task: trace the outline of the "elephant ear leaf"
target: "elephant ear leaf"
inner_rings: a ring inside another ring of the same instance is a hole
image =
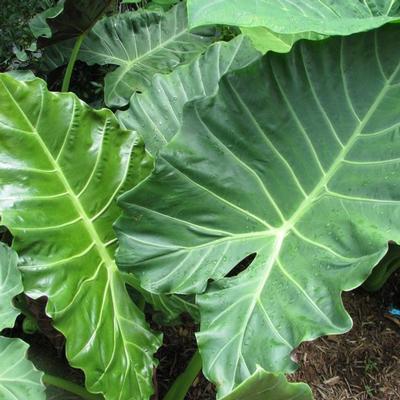
[[[8,227],[14,237],[13,245],[19,256],[19,268],[23,273],[25,291],[30,297],[48,296],[47,313],[54,320],[54,325],[67,338],[66,353],[71,365],[85,371],[87,388],[94,393],[104,393],[106,399],[140,397],[147,400],[152,394],[152,378],[155,362],[153,355],[161,340],[149,330],[143,314],[131,301],[114,261],[116,239],[111,225],[120,213],[113,199],[120,193],[135,185],[147,168],[147,161],[143,146],[135,133],[120,129],[115,116],[108,110],[94,111],[72,94],[49,93],[43,81],[37,79],[24,83],[0,73],[0,211],[3,224]]]
[[[84,40],[77,58],[90,65],[97,64],[102,65],[109,64],[118,66],[115,70],[107,74],[105,80],[105,101],[108,107],[121,107],[128,104],[130,98],[134,92],[145,90],[150,84],[152,77],[157,73],[169,73],[180,64],[189,62],[206,49],[214,39],[214,29],[204,29],[200,32],[190,33],[187,23],[186,5],[181,3],[165,13],[152,11],[128,12],[105,18],[98,22]],[[61,45],[49,48],[46,54],[46,62],[48,70],[66,62],[67,57],[73,46],[72,41]]]
[[[301,383],[289,383],[283,374],[274,374],[268,373],[261,368],[257,368],[257,370],[245,381],[241,384],[232,392],[228,395],[222,398],[221,400],[312,400],[313,398],[311,390],[308,385]]]
[[[296,367],[289,354],[299,343],[325,334],[344,333],[353,325],[342,304],[341,293],[359,286],[386,252],[390,240],[399,241],[400,196],[398,174],[400,166],[400,53],[393,50],[392,44],[400,40],[400,30],[393,24],[372,32],[318,42],[299,42],[288,55],[271,53],[247,67],[227,75],[221,81],[218,93],[210,98],[195,101],[185,106],[182,130],[160,153],[154,173],[138,187],[119,198],[125,214],[117,223],[120,245],[118,265],[127,272],[134,272],[147,290],[157,293],[196,293],[201,316],[201,329],[197,336],[207,377],[217,385],[221,396],[226,395],[256,371],[257,365],[271,372],[290,372]],[[253,256],[252,263],[239,274],[234,267],[249,255]]]
[[[265,27],[276,33],[291,34],[310,32],[328,35],[347,35],[376,28],[384,24],[400,18],[400,2],[396,0],[369,0],[359,1],[337,0],[304,0],[300,2],[275,0],[211,0],[207,1],[199,0],[188,0],[189,25],[193,28],[199,26],[206,25],[223,24],[244,27]]]
[[[15,320],[19,313],[19,311],[13,306],[12,301],[15,296],[23,292],[23,288],[21,275],[17,268],[17,262],[18,258],[15,252],[4,244],[0,242],[0,332],[5,328],[9,328],[13,327]]]
[[[0,337],[0,372],[0,398],[3,400],[29,399],[30,400],[46,400],[45,387],[42,382],[43,373],[38,371],[31,362],[27,359],[26,354],[29,346],[23,340],[3,337]]]
[[[135,130],[143,136],[148,150],[153,154],[161,150],[175,135],[181,128],[183,108],[186,103],[196,98],[212,95],[217,90],[219,80],[227,73],[236,69],[242,68],[257,59],[260,55],[251,45],[250,41],[242,35],[228,42],[218,42],[209,47],[206,52],[188,64],[179,66],[170,74],[158,74],[153,77],[150,87],[142,93],[132,96],[128,110],[117,112],[117,117],[126,128]]]

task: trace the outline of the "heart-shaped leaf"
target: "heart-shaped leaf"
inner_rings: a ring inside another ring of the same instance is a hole
[[[299,343],[326,334],[343,333],[351,328],[351,320],[341,302],[341,292],[359,286],[386,252],[389,240],[399,241],[400,195],[398,176],[400,162],[400,53],[392,47],[400,40],[400,30],[394,24],[378,31],[318,42],[300,42],[289,55],[269,53],[262,61],[223,77],[217,96],[188,104],[184,112],[182,130],[159,155],[159,160],[151,177],[119,199],[125,213],[117,225],[120,240],[119,267],[134,272],[148,291],[167,293],[206,293],[198,296],[202,323],[198,338],[206,376],[218,386],[220,395],[225,395],[255,372],[258,365],[270,372],[291,371],[296,367],[289,355]],[[241,260],[255,253],[252,264],[236,276],[226,276]]]
[[[71,365],[85,371],[88,390],[103,393],[107,399],[129,399],[134,395],[147,400],[152,393],[152,378],[155,361],[152,356],[161,340],[150,331],[143,315],[131,301],[113,259],[116,240],[111,224],[120,213],[113,199],[119,193],[133,186],[148,173],[149,164],[142,145],[135,133],[120,129],[115,116],[108,110],[94,111],[72,94],[57,94],[48,92],[43,81],[36,79],[26,83],[17,81],[4,74],[0,74],[0,211],[3,224],[9,228],[14,237],[13,245],[19,255],[26,293],[32,297],[48,296],[47,312],[54,321],[54,326],[67,337],[66,353]]]

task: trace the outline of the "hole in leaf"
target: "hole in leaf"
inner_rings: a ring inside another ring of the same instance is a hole
[[[255,258],[257,254],[258,253],[252,253],[246,257],[235,266],[226,276],[227,277],[234,277],[246,270],[251,264]]]
[[[2,225],[0,225],[0,241],[10,246],[12,245],[13,237],[9,230],[4,226]]]

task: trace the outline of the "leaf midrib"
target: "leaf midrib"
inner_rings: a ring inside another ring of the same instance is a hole
[[[314,202],[324,190],[343,162],[357,139],[374,114],[383,99],[391,87],[392,81],[399,72],[400,70],[400,62],[387,80],[385,80],[385,84],[368,110],[356,128],[346,144],[341,150],[333,163],[317,185],[306,199],[302,202],[297,210],[282,227],[288,233],[309,209],[313,204]]]
[[[104,261],[106,268],[110,271],[118,271],[115,262],[108,252],[104,244],[101,240],[93,224],[76,195],[59,165],[47,147],[40,135],[36,127],[34,126],[21,108],[16,100],[6,86],[1,80],[2,85],[10,98],[20,113],[25,122],[27,123],[43,151],[53,168],[58,178],[61,182],[69,196],[74,207],[81,218],[84,225],[89,235],[96,247],[100,256]],[[39,112],[39,121],[43,105],[44,95],[42,85],[41,88],[41,108]]]
[[[334,162],[315,188],[306,199],[302,202],[297,210],[290,219],[285,222],[281,228],[275,229],[276,233],[276,238],[272,249],[271,250],[272,253],[265,270],[260,280],[260,284],[256,287],[254,298],[249,307],[248,312],[243,320],[243,330],[239,333],[240,337],[238,348],[239,354],[241,354],[244,339],[249,320],[254,311],[256,305],[260,298],[266,283],[274,266],[279,260],[279,255],[283,245],[286,236],[294,229],[296,224],[314,203],[336,172],[357,139],[373,115],[390,88],[392,81],[400,70],[400,62],[389,78],[385,80],[385,84],[356,128],[346,144],[339,153]],[[215,361],[219,354],[215,357]],[[239,363],[237,362],[236,369]]]

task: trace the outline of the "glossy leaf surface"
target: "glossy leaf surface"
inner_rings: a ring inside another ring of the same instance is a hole
[[[294,1],[268,0],[188,0],[189,23],[191,27],[206,25],[222,24],[246,27],[265,27],[275,32],[289,34],[311,32],[328,35],[347,35],[358,32],[373,29],[386,23],[400,18],[400,0],[366,0],[362,1],[336,0],[303,0],[299,2]]]
[[[0,336],[0,399],[5,400],[18,400],[22,399],[37,400],[45,400],[46,397],[44,392],[45,388],[42,382],[42,373],[38,371],[26,357],[27,350],[29,345],[19,339],[13,339]]]
[[[152,80],[150,88],[143,93],[133,96],[130,101],[129,109],[117,114],[118,118],[126,128],[135,130],[143,136],[147,148],[151,153],[155,154],[171,140],[181,127],[183,107],[186,103],[196,98],[211,95],[217,90],[219,79],[228,72],[246,66],[259,57],[259,53],[255,51],[247,39],[242,35],[229,42],[218,42],[213,45],[202,55],[189,64],[178,67],[169,75],[156,75]]]
[[[277,375],[268,373],[259,367],[255,373],[240,385],[231,393],[227,396],[223,397],[222,400],[312,400],[313,398],[310,388],[305,383],[289,383],[286,379],[284,375]]]
[[[184,109],[182,130],[160,154],[154,173],[137,187],[119,198],[125,212],[117,225],[120,244],[118,263],[124,270],[134,272],[148,291],[167,293],[203,293],[198,298],[202,322],[198,339],[206,376],[218,386],[220,395],[225,395],[251,375],[258,365],[270,372],[292,371],[295,367],[289,353],[301,342],[326,334],[343,333],[351,328],[352,323],[341,302],[341,292],[359,286],[386,252],[389,240],[399,241],[400,195],[398,176],[400,164],[400,53],[391,46],[400,39],[398,27],[394,25],[374,32],[319,42],[299,42],[288,56],[270,53],[259,62],[224,77],[217,95],[205,100],[192,102]],[[226,276],[238,263],[250,254],[257,254],[251,265],[237,276]]]
[[[54,326],[67,337],[67,356],[72,366],[83,369],[86,376],[86,385],[90,391],[104,393],[107,399],[129,399],[134,395],[148,400],[152,392],[153,354],[161,342],[159,338],[151,333],[142,314],[131,301],[113,259],[116,240],[111,224],[120,213],[113,199],[121,192],[134,185],[149,171],[143,148],[135,133],[120,129],[115,116],[108,110],[94,111],[72,94],[57,94],[48,92],[43,81],[38,79],[24,83],[2,74],[0,81],[0,210],[3,224],[7,226],[15,238],[13,244],[20,257],[20,269],[23,273],[25,292],[32,297],[45,296],[49,298],[47,312],[54,321]]]
[[[19,315],[19,311],[13,306],[12,301],[15,296],[23,292],[23,289],[21,275],[17,268],[17,264],[18,258],[15,252],[4,244],[0,242],[0,332],[5,328],[13,328],[16,317]]]

